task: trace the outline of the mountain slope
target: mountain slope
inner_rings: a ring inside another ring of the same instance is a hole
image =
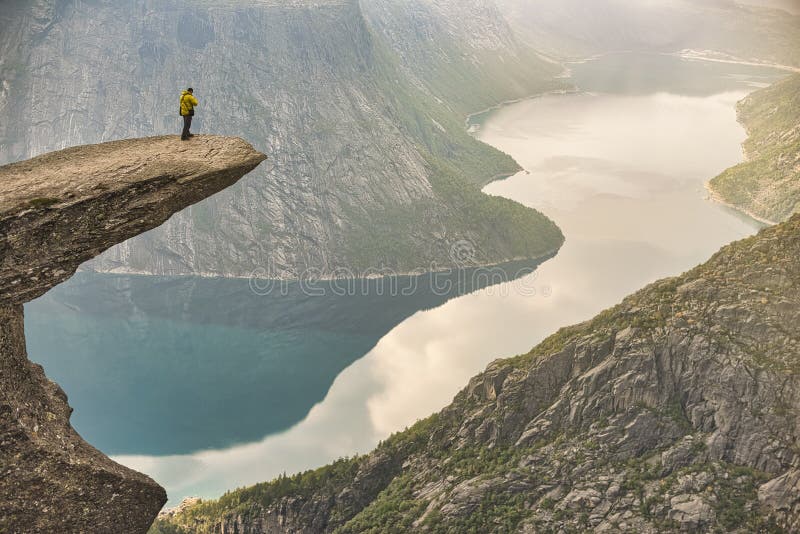
[[[708,262],[679,277],[654,283],[587,323],[563,329],[530,352],[515,359],[497,361],[467,386],[444,411],[387,440],[368,456],[341,461],[319,470],[232,492],[218,500],[197,504],[157,524],[153,532],[366,532],[406,531],[431,532],[551,532],[592,528],[609,531],[658,532],[675,530],[744,532],[794,530],[800,527],[800,459],[796,446],[800,429],[800,215],[783,224],[763,230],[759,235],[725,247]]]
[[[748,161],[727,170],[708,184],[716,197],[758,218],[773,221],[783,221],[800,210],[800,75],[796,75],[752,94],[738,104],[739,119],[747,128],[749,136],[744,146]]]
[[[366,20],[355,0],[278,2],[164,2],[105,0],[91,4],[75,0],[12,2],[2,15],[16,31],[0,34],[0,87],[6,87],[0,98],[0,161],[9,161],[68,145],[178,130],[177,97],[180,88],[193,84],[201,103],[196,118],[197,130],[248,136],[260,150],[270,155],[271,164],[230,190],[174,217],[163,227],[117,247],[90,266],[102,271],[239,276],[299,277],[311,268],[316,274],[386,268],[404,271],[452,264],[451,246],[466,239],[474,245],[477,263],[496,263],[515,258],[543,256],[557,249],[563,238],[554,224],[539,214],[514,203],[482,195],[477,187],[494,177],[519,170],[513,159],[472,139],[464,130],[462,111],[449,108],[418,80],[412,80],[395,51]],[[460,74],[470,67],[472,79],[487,79],[497,74],[466,63],[453,71]],[[541,89],[548,70],[525,77],[530,92]],[[495,87],[503,87],[506,77],[496,77]],[[520,55],[510,67],[526,62]]]
[[[361,4],[367,22],[381,41],[386,43],[398,58],[400,68],[415,87],[419,87],[443,106],[461,116],[476,112],[508,100],[523,98],[535,93],[563,87],[563,82],[552,79],[563,71],[563,66],[542,59],[538,53],[519,41],[493,0],[416,0],[400,3],[389,0],[362,0]]]

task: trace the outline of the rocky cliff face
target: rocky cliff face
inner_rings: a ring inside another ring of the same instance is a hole
[[[795,75],[770,87],[752,94],[738,104],[739,118],[747,129],[749,136],[744,145],[747,161],[726,171],[710,182],[710,189],[717,198],[736,207],[757,218],[769,221],[783,221],[800,211],[800,75]]]
[[[464,239],[473,243],[481,263],[548,254],[560,246],[561,235],[550,221],[513,203],[483,196],[475,185],[518,170],[512,159],[470,138],[463,129],[464,111],[448,107],[433,85],[461,88],[473,102],[484,106],[541,89],[552,71],[523,67],[529,59],[497,23],[470,32],[470,42],[449,34],[401,54],[388,32],[415,33],[416,27],[363,13],[379,10],[380,1],[365,0],[363,9],[356,0],[275,2],[120,1],[41,0],[4,5],[0,46],[0,162],[12,161],[66,146],[178,131],[177,103],[179,90],[192,84],[201,102],[196,119],[197,130],[247,136],[272,162],[234,188],[172,219],[165,227],[116,247],[91,266],[97,270],[123,272],[248,276],[253,272],[281,278],[297,277],[310,268],[326,273],[387,267],[402,271],[452,264],[451,245]],[[439,3],[417,0],[407,4],[436,30],[459,12],[454,2],[445,11],[429,8]],[[465,52],[494,53],[498,43],[512,47],[502,71],[461,58]],[[413,75],[406,67],[422,59],[427,71]],[[437,50],[446,42],[447,53],[421,58],[427,49]],[[472,0],[473,11],[490,1]],[[427,82],[431,68],[439,75],[434,82]],[[473,97],[491,88],[490,96]]]
[[[726,247],[705,264],[681,276],[653,284],[585,324],[564,329],[524,356],[496,362],[468,385],[443,412],[395,436],[366,457],[343,461],[318,471],[234,492],[215,502],[197,504],[170,520],[169,527],[184,526],[187,532],[356,532],[398,529],[421,532],[551,532],[593,529],[612,532],[711,531],[742,532],[796,530],[800,527],[800,457],[797,451],[800,397],[800,215],[784,224],[764,230],[757,236]]]
[[[563,67],[540,57],[538,53],[520,42],[493,0],[417,0],[401,3],[385,0],[362,0],[362,9],[369,26],[382,42],[387,43],[399,60],[399,67],[413,84],[459,115],[467,115],[508,100],[528,97],[532,94],[561,86],[551,78],[562,73]]]
[[[82,440],[69,424],[71,411],[63,390],[47,379],[41,367],[27,360],[22,305],[72,275],[81,263],[123,240],[159,225],[176,212],[235,183],[262,162],[265,157],[240,139],[205,136],[183,143],[175,136],[124,141],[72,148],[0,168],[0,288],[0,529],[4,532],[84,532],[123,533],[145,532],[166,499],[165,492],[152,479],[116,464]]]

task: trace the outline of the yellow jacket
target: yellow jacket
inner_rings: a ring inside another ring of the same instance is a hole
[[[183,90],[180,101],[180,112],[181,116],[185,116],[192,115],[194,107],[199,105],[198,101],[190,92]]]

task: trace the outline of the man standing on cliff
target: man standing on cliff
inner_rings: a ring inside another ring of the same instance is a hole
[[[193,95],[193,90],[191,87],[182,92],[180,103],[180,114],[183,118],[183,129],[181,137],[181,140],[187,140],[194,135],[190,133],[190,129],[195,106],[199,105],[198,100]]]

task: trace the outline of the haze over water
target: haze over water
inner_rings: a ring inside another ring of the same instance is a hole
[[[704,182],[742,159],[741,146],[746,134],[736,121],[735,103],[755,87],[775,79],[776,73],[767,69],[685,61],[665,56],[619,55],[573,66],[573,76],[584,93],[547,96],[511,105],[482,116],[475,134],[482,140],[512,155],[527,171],[487,187],[485,192],[508,197],[545,212],[563,229],[567,241],[557,256],[523,279],[455,298],[432,310],[416,312],[382,337],[370,352],[340,373],[323,399],[295,426],[255,442],[213,451],[167,456],[123,455],[114,459],[150,474],[168,489],[172,504],[189,495],[216,496],[226,490],[324,464],[336,458],[370,450],[380,440],[445,406],[468,380],[496,358],[523,353],[562,326],[586,320],[646,284],[664,276],[675,275],[703,261],[724,244],[756,232],[759,224],[705,198]],[[285,408],[279,405],[259,406],[265,414]],[[208,303],[225,314],[225,302]],[[31,349],[31,355],[41,361],[47,358]]]

